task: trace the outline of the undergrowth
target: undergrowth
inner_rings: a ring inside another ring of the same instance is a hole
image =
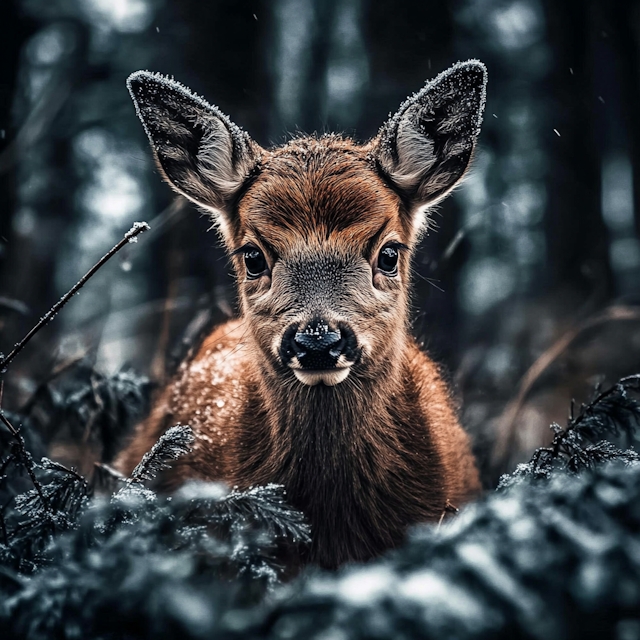
[[[44,457],[36,462],[26,444],[39,442],[28,419],[4,415],[1,435],[0,628],[8,638],[316,638],[640,638],[640,556],[637,539],[640,532],[640,458],[634,450],[620,448],[635,441],[640,413],[640,376],[632,376],[597,394],[561,427],[554,425],[554,442],[501,481],[499,489],[441,526],[423,525],[411,531],[404,546],[373,562],[332,573],[309,569],[287,583],[283,549],[305,546],[311,534],[302,515],[288,507],[282,487],[272,485],[239,492],[215,483],[189,482],[171,497],[156,494],[149,485],[156,474],[190,449],[194,437],[187,425],[169,428],[127,479],[101,465],[101,492],[75,470]],[[74,405],[74,412],[57,414],[73,421],[80,415],[91,415],[95,425],[105,418],[96,414],[95,396],[75,386],[57,400],[57,407]],[[147,382],[130,376],[124,386],[119,379],[109,391],[114,402],[102,404],[102,411],[113,411],[118,402],[114,389],[123,390],[122,403],[142,404]],[[85,366],[87,388],[96,383]],[[92,405],[83,414],[82,402]]]

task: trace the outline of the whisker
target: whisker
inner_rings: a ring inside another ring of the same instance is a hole
[[[226,362],[228,358],[235,354],[239,349],[245,345],[244,341],[243,343],[244,338],[249,330],[249,326],[248,325],[240,337],[236,345],[221,361],[222,363]],[[243,324],[247,324],[246,320]]]
[[[439,282],[439,280],[432,279],[427,277],[415,270],[413,271],[414,275],[415,275],[432,286],[439,291],[443,293],[447,292],[442,288],[436,285],[435,282]]]

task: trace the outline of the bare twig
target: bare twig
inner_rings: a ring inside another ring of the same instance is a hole
[[[454,513],[454,514],[459,512],[459,508],[452,504],[448,498],[445,505],[445,506],[442,512],[437,525],[436,531],[439,531],[443,521],[447,513]]]
[[[4,414],[0,408],[0,420],[8,429],[16,442],[18,450],[18,457],[22,462],[38,494],[44,509],[48,512],[50,511],[49,506],[43,494],[41,486],[35,475],[35,463],[27,451],[24,439],[19,431],[15,428]]]
[[[22,350],[31,339],[46,325],[50,322],[65,305],[92,276],[111,258],[130,242],[136,242],[139,234],[149,229],[149,225],[145,222],[136,222],[133,226],[125,235],[123,239],[119,242],[92,267],[39,321],[19,343],[14,348],[9,354],[0,361],[0,374],[4,373],[7,367],[10,363]]]
[[[105,463],[95,462],[94,467],[102,471],[111,478],[120,482],[125,483],[128,481],[128,477],[121,473],[116,469],[109,465]]]

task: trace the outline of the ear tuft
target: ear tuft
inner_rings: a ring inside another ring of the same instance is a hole
[[[216,107],[211,105],[178,82],[157,73],[139,71],[132,74],[127,81],[128,88],[161,170],[174,189],[199,205],[228,217],[230,204],[255,166],[259,153],[259,147],[236,125]]]
[[[382,127],[379,135],[377,157],[383,171],[417,212],[445,197],[462,177],[469,164],[480,128],[485,104],[487,73],[485,65],[476,59],[463,62],[459,62],[426,84],[424,88],[404,102],[396,114]]]

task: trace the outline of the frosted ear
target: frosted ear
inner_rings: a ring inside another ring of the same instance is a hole
[[[475,59],[453,66],[426,84],[424,88],[407,100],[398,111],[381,129],[377,142],[377,156],[379,164],[386,176],[410,205],[416,228],[421,226],[425,207],[435,203],[445,197],[460,180],[468,167],[480,128],[485,102],[487,74],[485,65]]]
[[[256,164],[261,150],[245,133],[216,108],[179,83],[161,75],[139,70],[128,78],[127,84],[138,114],[148,136],[159,166],[170,185],[178,192],[215,214],[225,233],[232,224],[231,211],[234,200]]]

